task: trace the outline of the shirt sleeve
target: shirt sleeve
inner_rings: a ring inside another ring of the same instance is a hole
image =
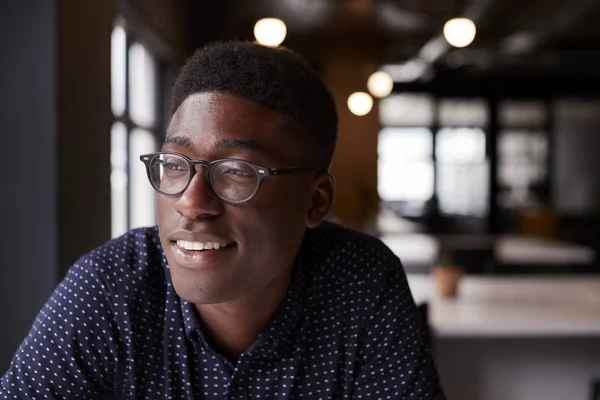
[[[368,325],[359,356],[360,367],[355,384],[352,398],[361,399],[408,399],[445,400],[444,396],[425,332],[424,325],[413,300],[403,268],[399,264],[391,274],[382,292],[374,314]]]
[[[29,333],[18,349],[7,372],[0,380],[0,399],[46,399],[101,398],[102,394],[113,382],[119,354],[117,329],[114,320],[108,288],[99,275],[92,267],[90,261],[80,260],[70,270],[38,314]]]

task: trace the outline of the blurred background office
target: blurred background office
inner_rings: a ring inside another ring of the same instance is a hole
[[[3,0],[0,5],[1,58],[0,69],[0,131],[4,149],[0,214],[3,225],[0,247],[0,373],[4,371],[46,299],[77,257],[131,228],[155,224],[154,196],[137,155],[159,149],[169,116],[170,88],[180,66],[195,48],[214,40],[243,39],[283,45],[298,51],[320,72],[337,101],[340,120],[338,144],[332,167],[339,188],[332,217],[340,223],[381,237],[403,261],[414,296],[429,328],[434,352],[449,399],[596,399],[600,397],[600,212],[600,23],[600,2],[594,0],[244,0]],[[441,265],[461,272],[457,296],[442,296],[432,272]]]

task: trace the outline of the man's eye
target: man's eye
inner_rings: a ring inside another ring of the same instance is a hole
[[[251,172],[235,169],[230,168],[225,171],[224,170],[224,174],[230,175],[243,176],[250,176],[251,174]]]
[[[166,171],[187,171],[187,169],[186,167],[179,164],[173,163],[164,163],[163,166]]]

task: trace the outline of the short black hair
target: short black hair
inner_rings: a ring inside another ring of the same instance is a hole
[[[250,42],[214,42],[196,50],[183,66],[174,84],[171,111],[172,116],[186,98],[196,93],[209,92],[228,94],[258,103],[276,112],[280,116],[283,128],[303,136],[313,161],[323,170],[329,167],[337,138],[338,118],[334,99],[316,71],[298,54],[284,47],[269,47]]]

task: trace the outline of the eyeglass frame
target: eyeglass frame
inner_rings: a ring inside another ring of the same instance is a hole
[[[262,184],[263,179],[268,176],[273,176],[286,175],[318,169],[316,166],[293,167],[279,168],[267,168],[246,160],[231,158],[227,158],[211,161],[195,160],[181,153],[168,151],[166,152],[159,152],[144,154],[139,157],[145,166],[148,179],[154,190],[163,195],[170,197],[175,197],[180,196],[186,191],[199,169],[195,167],[198,165],[205,167],[205,177],[212,192],[222,201],[229,204],[241,204],[249,201],[257,194]],[[214,190],[212,180],[212,170],[218,165],[226,161],[242,162],[248,164],[255,172],[257,176],[257,180],[256,189],[247,199],[239,201],[234,201],[226,199],[221,196]],[[175,155],[182,158],[187,162],[189,169],[189,178],[184,188],[176,194],[169,194],[162,191],[154,184],[151,175],[150,165],[155,158],[165,154]]]

